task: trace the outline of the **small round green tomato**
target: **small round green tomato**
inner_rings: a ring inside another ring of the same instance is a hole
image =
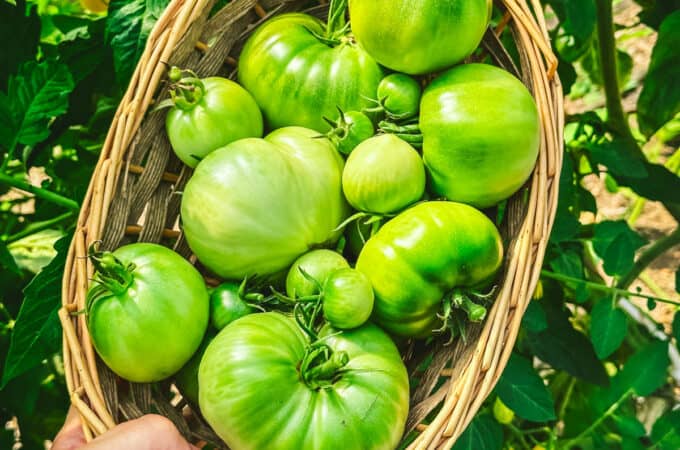
[[[303,275],[302,271],[318,282],[319,286],[323,286],[327,278],[338,269],[349,268],[349,265],[345,258],[337,252],[326,249],[318,249],[307,253],[296,260],[291,267],[288,272],[286,280],[286,292],[289,297],[293,298],[306,297],[319,294],[319,290],[317,285]]]
[[[528,179],[534,168],[538,153],[540,140],[540,121],[535,101],[525,86],[511,74],[497,67],[484,64],[465,64],[445,72],[439,76],[426,88],[421,101],[420,126],[423,137],[423,158],[428,171],[430,188],[437,195],[453,201],[467,203],[480,208],[492,206],[514,194]]]
[[[401,73],[394,73],[384,78],[379,84],[377,94],[378,100],[382,102],[386,112],[391,116],[400,119],[406,119],[416,116],[419,110],[420,101],[422,89],[420,85],[416,80],[409,76]]]
[[[90,256],[96,269],[95,280],[88,293],[87,310],[88,328],[95,348],[102,359],[115,373],[128,380],[140,383],[148,383],[162,380],[177,372],[192,356],[199,346],[207,328],[209,312],[209,295],[202,276],[189,262],[168,248],[155,244],[137,243],[121,247],[112,253],[98,253]]]
[[[369,318],[373,309],[374,295],[370,281],[363,273],[351,268],[344,268],[336,271],[329,276],[323,286],[323,312],[326,319],[333,327],[344,330],[358,327],[364,324]]]
[[[417,151],[410,145],[393,134],[384,134],[369,139],[360,144],[350,155],[344,168],[342,180],[344,194],[350,204],[356,209],[370,213],[385,214],[398,211],[421,198],[425,189],[425,170],[421,159]]]
[[[349,7],[352,29],[357,40],[376,61],[390,69],[409,74],[426,74],[449,67],[461,61],[475,50],[481,41],[489,19],[489,0],[350,0]]]
[[[374,136],[375,132],[375,128],[371,120],[366,114],[356,111],[351,111],[342,114],[338,121],[335,129],[331,131],[332,139],[340,152],[346,155],[350,154],[360,143]]]
[[[194,86],[191,98],[187,99],[179,94],[175,94],[175,105],[169,112],[166,119],[166,128],[171,145],[176,154],[184,163],[193,168],[209,153],[242,138],[261,137],[263,132],[263,122],[262,115],[254,99],[243,87],[228,79],[217,77],[212,77],[199,80],[195,78],[190,79]]]
[[[211,316],[211,324],[218,330],[220,330],[232,322],[239,318],[257,311],[252,307],[239,295],[240,285],[232,282],[225,282],[213,290],[210,296]]]

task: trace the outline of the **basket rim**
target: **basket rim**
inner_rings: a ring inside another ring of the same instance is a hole
[[[536,286],[556,212],[562,154],[564,121],[562,89],[557,72],[557,60],[551,49],[547,26],[539,0],[500,0],[506,11],[499,27],[512,26],[521,57],[531,69],[527,81],[538,106],[541,119],[541,143],[538,161],[530,179],[530,194],[527,211],[518,234],[508,249],[507,266],[498,296],[486,319],[477,343],[470,348],[469,360],[457,378],[451,382],[438,414],[430,424],[418,427],[420,433],[408,449],[444,448],[449,450],[469,423],[498,380],[514,346],[522,317]],[[68,252],[62,286],[62,305],[59,316],[63,329],[63,353],[67,385],[72,403],[81,416],[85,437],[89,441],[117,424],[105,403],[95,357],[83,315],[73,316],[73,312],[83,309],[88,282],[92,275],[92,267],[84,257],[88,244],[100,239],[121,173],[126,169],[130,170],[130,161],[125,159],[166,70],[160,61],[167,61],[192,25],[206,17],[215,0],[172,0],[153,28],[129,86],[117,110],[94,171],[79,216],[76,230]],[[256,0],[243,0],[242,4],[254,9],[261,17],[265,12]]]

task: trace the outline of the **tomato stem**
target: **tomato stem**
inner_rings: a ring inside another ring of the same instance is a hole
[[[322,343],[314,343],[308,348],[300,364],[300,374],[303,381],[312,389],[319,389],[331,386],[335,380],[338,373],[349,361],[347,353],[343,351],[335,352],[327,345]]]
[[[119,260],[110,252],[97,250],[98,241],[89,246],[88,257],[93,264],[96,271],[94,280],[116,295],[122,294],[127,290],[134,280],[133,272],[136,267],[133,263],[125,264]]]
[[[331,0],[330,4],[325,36],[326,40],[335,42],[336,44],[340,42],[340,38],[346,34],[349,28],[346,19],[346,13],[348,2],[347,0]]]

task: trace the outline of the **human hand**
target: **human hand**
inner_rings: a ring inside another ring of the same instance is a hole
[[[146,415],[138,419],[123,423],[110,430],[89,443],[85,440],[79,415],[72,406],[68,414],[64,425],[55,438],[51,450],[125,450],[129,449],[140,450],[198,450],[198,448],[188,443],[180,434],[172,422],[167,418],[157,415]]]

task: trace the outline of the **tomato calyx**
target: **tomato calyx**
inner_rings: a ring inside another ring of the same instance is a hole
[[[339,115],[337,120],[333,120],[327,117],[323,117],[323,120],[330,125],[331,129],[326,135],[319,136],[329,138],[341,153],[347,155],[362,142],[372,137],[375,133],[375,129],[373,123],[369,117],[362,112],[356,111],[351,111],[346,113],[339,107],[337,107]]]
[[[137,268],[134,263],[124,264],[110,252],[97,250],[99,242],[95,242],[89,247],[88,256],[95,268],[95,273],[93,280],[107,290],[116,295],[123,294],[130,286],[134,280],[133,272]]]
[[[153,110],[156,111],[171,107],[176,107],[184,111],[190,111],[202,100],[205,94],[205,87],[203,82],[192,70],[184,70],[174,66],[170,70],[168,76],[171,83],[169,87],[170,98],[159,103]]]
[[[378,127],[380,132],[387,134],[393,134],[413,146],[414,148],[421,149],[423,144],[423,136],[417,119],[413,119],[402,123],[398,123],[390,120],[383,120],[379,122]]]
[[[433,330],[433,333],[440,334],[449,333],[449,338],[447,345],[453,342],[453,339],[460,336],[465,342],[467,338],[466,329],[466,320],[473,323],[481,323],[485,318],[487,313],[487,309],[486,305],[490,302],[496,291],[495,285],[488,293],[482,293],[474,290],[462,288],[456,288],[443,297],[441,310],[437,317],[442,321],[442,325],[439,329]]]
[[[334,351],[325,343],[318,341],[309,345],[299,365],[299,371],[301,378],[310,389],[317,390],[331,387],[337,381],[342,369],[349,361],[349,357],[347,353],[343,351]]]

